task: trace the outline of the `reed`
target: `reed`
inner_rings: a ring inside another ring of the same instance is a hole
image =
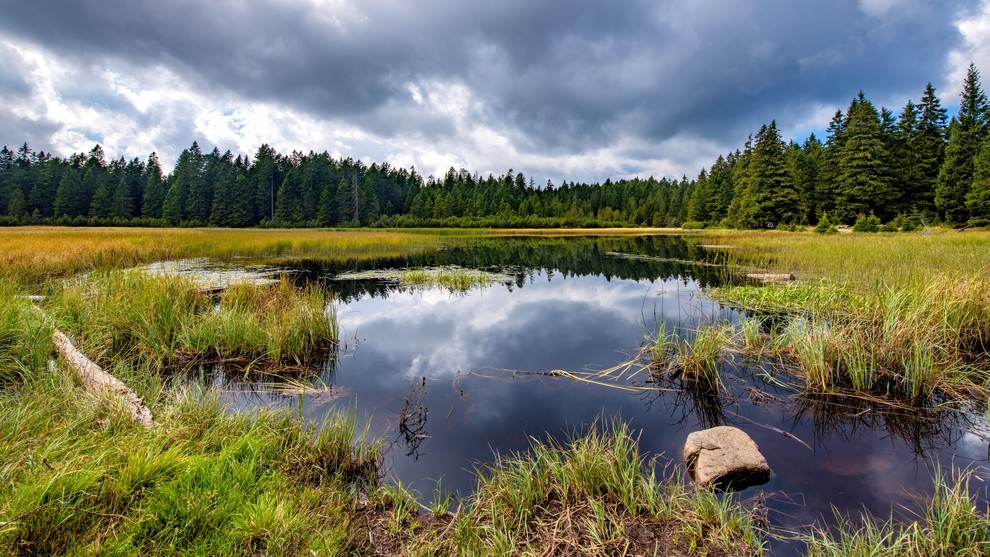
[[[794,285],[739,286],[714,289],[711,294],[716,300],[743,308],[752,313],[784,314],[801,317],[789,327],[786,337],[791,359],[811,390],[850,389],[860,392],[889,395],[915,400],[927,400],[939,392],[955,396],[988,388],[990,377],[985,371],[990,361],[987,351],[990,339],[990,283],[972,277],[944,273],[924,282],[862,293],[850,287],[827,282]]]
[[[884,521],[865,515],[857,527],[849,517],[838,516],[839,525],[835,531],[816,529],[804,537],[808,555],[825,557],[836,556],[891,556],[918,555],[943,557],[987,555],[990,550],[990,516],[985,511],[979,511],[969,489],[970,473],[961,473],[953,480],[947,480],[941,474],[935,473],[936,491],[926,504],[923,516],[907,524],[898,522],[891,518]]]
[[[272,368],[300,366],[325,358],[338,342],[338,331],[332,297],[327,291],[315,286],[298,289],[285,280],[269,285],[234,285],[222,293],[218,302],[185,278],[173,276],[151,276],[136,272],[113,271],[91,275],[54,288],[45,306],[58,325],[74,336],[84,350],[99,363],[110,365],[130,361],[149,364],[154,369],[186,365],[205,360],[220,360]]]

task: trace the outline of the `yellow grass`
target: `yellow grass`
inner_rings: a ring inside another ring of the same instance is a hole
[[[812,233],[797,233],[766,231],[737,231],[709,233],[701,241],[707,244],[722,244],[734,246],[726,251],[733,262],[767,271],[793,273],[803,279],[825,279],[862,290],[872,291],[930,282],[943,275],[964,276],[985,281],[990,271],[990,230],[969,230],[962,232],[934,228],[931,235],[919,232],[901,233],[820,235]]]
[[[0,274],[9,276],[22,283],[40,282],[50,277],[62,276],[86,270],[121,268],[158,260],[198,257],[222,258],[235,256],[272,257],[301,255],[331,260],[342,260],[393,257],[436,246],[440,240],[439,236],[416,233],[371,230],[335,231],[319,230],[199,229],[97,228],[20,227],[16,228],[0,228]]]

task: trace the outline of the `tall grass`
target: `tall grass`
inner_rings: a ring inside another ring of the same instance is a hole
[[[766,272],[794,273],[800,278],[808,280],[825,279],[832,283],[845,285],[859,293],[926,283],[947,272],[984,281],[990,270],[990,258],[986,257],[990,241],[990,230],[969,230],[963,233],[933,228],[932,234],[916,233],[849,234],[827,236],[810,233],[793,233],[770,231],[733,231],[729,233],[711,233],[698,240],[705,243],[733,246],[724,251],[731,264],[746,266]]]
[[[353,418],[331,413],[320,426],[316,436],[287,413],[261,410],[251,416],[231,414],[211,396],[195,389],[179,390],[158,403],[159,428],[149,431],[117,418],[66,382],[34,390],[18,400],[1,394],[6,411],[0,419],[0,552],[11,555],[91,554],[126,555],[245,555],[249,554],[290,555],[358,550],[350,538],[349,521],[354,493],[376,488],[380,462],[380,446],[359,439]]]
[[[738,507],[708,490],[689,491],[678,476],[660,480],[638,451],[637,441],[625,424],[612,424],[607,431],[593,430],[562,445],[534,441],[528,453],[500,457],[481,472],[478,489],[468,503],[468,509],[453,517],[451,525],[424,545],[430,554],[575,554],[590,555],[719,553],[738,555],[760,555],[763,548],[751,521]]]
[[[847,517],[839,516],[839,525],[835,531],[818,529],[805,536],[808,555],[825,557],[868,556],[930,556],[937,557],[990,555],[990,517],[985,510],[980,512],[970,494],[968,483],[970,474],[961,473],[952,482],[936,474],[936,491],[927,503],[922,517],[906,525],[893,520],[879,521],[872,517],[864,517],[858,527]]]
[[[982,390],[990,384],[990,282],[971,277],[943,273],[926,282],[862,292],[851,287],[828,282],[807,282],[797,285],[737,286],[714,289],[710,294],[717,300],[755,312],[783,313],[802,317],[788,328],[786,336],[792,359],[812,390],[848,389],[926,400],[937,392],[960,396],[974,389]]]
[[[305,364],[325,356],[337,345],[338,333],[332,297],[327,291],[315,286],[298,289],[284,280],[271,285],[234,285],[223,292],[218,302],[184,278],[172,276],[151,276],[135,272],[113,271],[95,274],[53,288],[45,307],[57,324],[76,339],[97,362],[112,363],[131,361],[150,364],[153,368],[194,363],[208,358],[274,367]]]
[[[0,279],[0,389],[14,387],[22,383],[32,376],[34,371],[44,368],[45,363],[53,349],[50,337],[50,329],[40,316],[32,307],[32,302],[24,297],[19,287],[9,280]]]
[[[234,257],[271,257],[304,256],[336,261],[359,260],[400,256],[438,246],[442,236],[434,234],[371,230],[334,230],[170,229],[22,227],[18,228],[3,228],[0,234],[0,275],[23,284],[38,284],[52,277],[61,277],[84,271],[117,269],[160,260],[199,257],[219,259]]]

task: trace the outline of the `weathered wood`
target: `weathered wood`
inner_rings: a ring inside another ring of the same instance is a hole
[[[786,282],[795,280],[795,275],[787,273],[783,274],[765,273],[762,274],[756,273],[745,274],[746,278],[747,278],[764,282]]]
[[[153,416],[141,398],[125,384],[90,360],[75,347],[66,335],[56,330],[53,334],[53,341],[58,352],[68,366],[75,371],[77,375],[86,386],[95,391],[106,393],[121,400],[124,404],[132,420],[149,429],[154,426]]]

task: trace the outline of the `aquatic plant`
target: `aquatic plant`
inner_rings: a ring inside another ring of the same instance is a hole
[[[735,329],[729,324],[705,324],[681,336],[667,331],[665,323],[661,323],[659,330],[650,339],[651,365],[654,375],[667,379],[678,378],[682,381],[710,389],[717,389],[719,385],[719,366],[725,357],[726,350],[734,343]]]
[[[990,517],[985,510],[979,512],[969,489],[970,472],[957,473],[955,480],[948,480],[936,470],[935,479],[935,493],[927,502],[923,515],[916,520],[907,524],[890,519],[883,521],[866,515],[860,522],[837,514],[839,525],[835,530],[819,528],[802,537],[806,543],[808,556],[834,556],[865,555],[882,557],[910,555],[941,556],[986,555],[990,550]]]
[[[739,286],[714,289],[711,294],[715,299],[745,308],[753,313],[768,312],[801,317],[787,329],[786,340],[795,369],[804,376],[809,390],[847,389],[898,396],[914,400],[927,400],[937,391],[961,397],[968,389],[984,389],[990,378],[983,372],[988,362],[987,346],[990,339],[990,290],[982,280],[944,274],[925,283],[917,283],[865,293],[828,282],[793,285]]]

